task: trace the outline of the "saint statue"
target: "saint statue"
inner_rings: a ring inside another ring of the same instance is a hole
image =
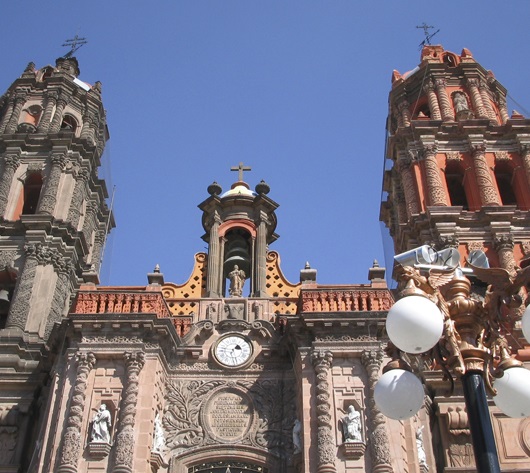
[[[153,446],[152,451],[161,452],[165,449],[165,441],[163,428],[161,419],[159,413],[157,413],[155,418],[154,425]]]
[[[361,422],[360,413],[356,411],[353,405],[348,406],[348,413],[343,417],[342,422],[344,440],[346,443],[357,442],[362,442],[361,429]]]
[[[229,290],[230,296],[235,297],[241,297],[246,276],[243,270],[239,269],[238,265],[234,265],[234,269],[230,272],[228,276],[230,280],[230,286]]]
[[[302,425],[300,421],[301,420],[296,419],[294,423],[293,430],[292,429],[293,452],[295,454],[299,453],[302,451],[301,440],[301,433]]]
[[[105,404],[101,404],[100,408],[95,414],[93,418],[91,437],[91,442],[104,443],[110,443],[110,435],[111,419],[111,415]]]
[[[423,437],[422,432],[424,427],[422,426],[416,430],[416,444],[418,456],[418,458],[420,466],[424,466],[428,471],[428,468],[425,449],[424,448]]]
[[[467,101],[466,97],[463,93],[459,92],[456,92],[453,96],[454,107],[456,113],[469,110],[468,102]]]

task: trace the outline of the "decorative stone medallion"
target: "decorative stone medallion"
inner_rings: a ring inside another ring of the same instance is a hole
[[[207,429],[212,438],[222,443],[235,443],[243,439],[247,434],[254,421],[255,414],[251,399],[246,393],[234,388],[223,388],[213,393],[206,403],[202,413],[203,424]]]

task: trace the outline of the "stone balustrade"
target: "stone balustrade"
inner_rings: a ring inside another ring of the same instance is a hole
[[[393,302],[392,296],[388,289],[362,289],[340,288],[320,288],[312,290],[302,290],[301,294],[302,312],[339,312],[382,311],[389,310]]]

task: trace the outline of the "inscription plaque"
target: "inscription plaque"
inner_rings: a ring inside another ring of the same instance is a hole
[[[249,429],[253,419],[253,411],[249,400],[245,393],[232,389],[225,389],[214,393],[207,403],[204,415],[204,419],[213,437],[222,442],[233,442],[241,439],[245,436]]]

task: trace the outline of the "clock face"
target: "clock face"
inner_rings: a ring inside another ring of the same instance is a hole
[[[236,367],[241,365],[248,361],[252,354],[252,347],[249,341],[242,337],[237,335],[231,335],[223,338],[219,341],[215,349],[215,354],[218,361],[228,367]]]

